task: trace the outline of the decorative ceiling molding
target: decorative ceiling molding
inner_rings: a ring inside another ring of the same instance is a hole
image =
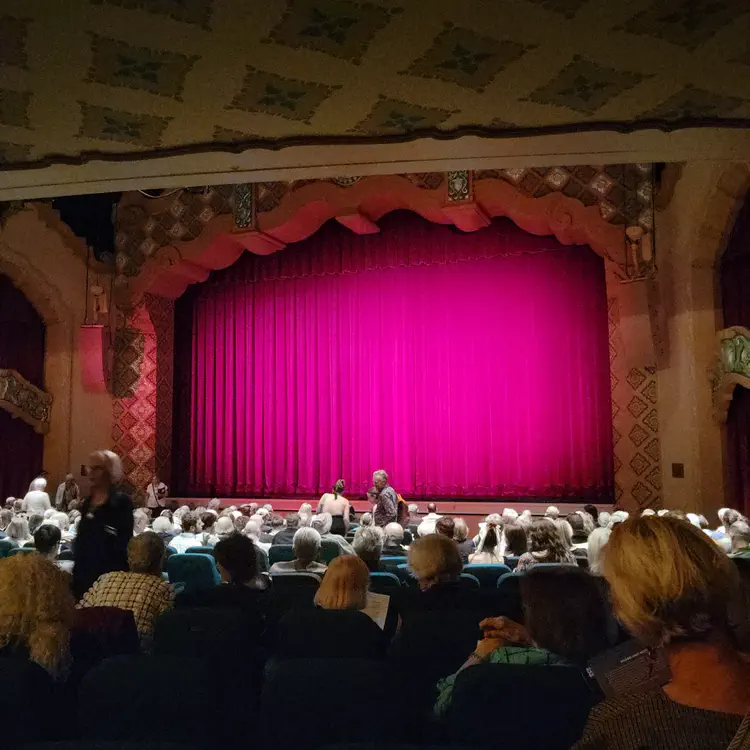
[[[231,265],[244,250],[266,255],[309,236],[332,218],[360,234],[378,231],[377,222],[386,213],[399,209],[413,211],[433,223],[452,224],[465,231],[476,231],[495,217],[507,217],[526,231],[540,235],[553,235],[564,244],[586,244],[608,261],[620,279],[648,278],[654,272],[653,260],[643,267],[632,267],[631,246],[625,239],[625,225],[640,225],[646,237],[651,225],[651,170],[649,165],[625,165],[602,171],[588,167],[523,170],[435,173],[255,184],[236,188],[241,204],[236,219],[227,212],[232,202],[222,186],[200,194],[178,195],[150,200],[139,194],[124,196],[118,210],[118,274],[114,285],[117,304],[126,309],[138,304],[146,292],[176,300],[190,284],[205,281],[210,271]],[[183,241],[168,241],[174,237],[188,237]]]

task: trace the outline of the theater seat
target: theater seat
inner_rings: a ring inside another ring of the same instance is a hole
[[[464,566],[463,571],[466,574],[470,574],[476,577],[479,581],[482,588],[487,588],[496,589],[499,577],[511,572],[508,566],[501,564],[470,564]]]
[[[55,695],[52,679],[45,670],[34,662],[12,657],[2,657],[0,661],[0,724],[2,728],[2,747],[11,750],[30,741],[49,739],[57,721],[66,717],[57,716],[54,710]]]
[[[14,544],[12,540],[8,539],[0,539],[0,558],[7,557],[10,550],[15,549]]]
[[[403,725],[408,715],[397,689],[398,679],[396,675],[389,673],[382,662],[364,659],[296,659],[279,663],[268,675],[263,690],[260,714],[263,718],[264,746],[276,750],[314,750],[343,742],[398,742],[403,735]],[[361,707],[338,710],[330,710],[321,706],[321,696],[346,696],[350,699],[362,700]],[[386,709],[387,719],[378,718],[372,713],[374,706]]]
[[[167,571],[170,583],[183,583],[185,592],[189,593],[218,585],[221,580],[212,555],[192,553],[194,554],[173,554],[167,561]]]
[[[271,566],[278,562],[285,562],[294,560],[293,545],[276,544],[270,547],[268,554],[269,565]]]
[[[7,553],[7,557],[13,556],[17,554],[26,554],[35,553],[36,549],[32,546],[26,546],[24,547],[16,547],[9,549]]]
[[[198,746],[175,742],[129,741],[97,741],[75,740],[65,740],[54,742],[43,742],[24,745],[23,750],[201,750]]]
[[[370,582],[369,589],[376,593],[389,595],[401,590],[401,582],[398,577],[394,573],[384,572],[374,572],[370,574]]]
[[[341,546],[336,541],[328,539],[323,539],[321,543],[320,560],[326,564],[330,564],[330,562],[341,554]]]
[[[519,750],[568,750],[580,736],[590,710],[596,699],[581,671],[575,667],[483,664],[462,671],[456,679],[446,723],[450,737],[453,742],[479,748],[494,748],[498,746],[498,738],[495,732],[488,730],[487,720],[498,708],[498,696],[502,696],[502,714],[513,719],[502,723],[502,746]]]
[[[196,547],[191,547],[185,550],[185,554],[205,554],[213,556],[214,552],[214,548],[210,546],[194,546]]]
[[[479,579],[475,576],[469,573],[460,573],[459,580],[460,584],[466,588],[473,590],[480,590],[480,583]]]

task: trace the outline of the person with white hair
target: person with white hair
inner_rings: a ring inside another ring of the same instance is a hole
[[[355,553],[367,566],[371,573],[380,571],[380,560],[384,543],[384,530],[377,526],[373,525],[359,528],[355,533],[353,541],[353,548]]]
[[[312,521],[312,527],[318,531],[321,537],[321,541],[328,541],[336,543],[340,549],[340,554],[349,555],[355,554],[355,551],[350,543],[343,537],[337,534],[332,533],[332,529],[333,519],[330,513],[324,512],[316,515]]]
[[[611,513],[605,511],[601,511],[598,516],[597,521],[598,526],[602,528],[608,528],[611,517]]]
[[[30,532],[27,519],[23,516],[15,516],[11,521],[6,528],[6,537],[16,548],[33,542],[33,538]]]
[[[11,509],[3,508],[0,512],[0,539],[5,538],[6,534],[6,530],[8,525],[13,518],[13,513]]]
[[[651,516],[656,515],[656,511],[651,508],[647,508],[642,511],[641,515],[644,516]]]
[[[545,516],[553,520],[559,517],[560,513],[558,507],[552,505],[547,508],[545,512]]]
[[[133,533],[133,505],[130,497],[118,488],[123,476],[122,464],[118,456],[110,450],[100,450],[90,454],[87,470],[90,481],[90,495],[84,499],[81,509],[82,516],[79,523],[75,545],[75,563],[72,586],[73,594],[80,598],[100,576],[107,572],[128,570],[127,547]]]
[[[499,513],[491,513],[486,517],[484,522],[480,522],[478,526],[478,534],[472,539],[476,548],[480,543],[486,528],[488,524],[494,524],[498,525],[502,528],[504,525],[504,521],[502,517]]]
[[[369,526],[373,525],[373,517],[370,512],[366,512],[361,515],[360,520],[360,526],[362,527]]]
[[[380,469],[373,473],[373,485],[377,491],[377,499],[373,511],[374,525],[384,528],[387,524],[398,520],[398,496],[394,489],[388,482],[388,475],[384,470]]]
[[[47,480],[39,476],[31,482],[29,491],[23,499],[22,510],[29,515],[34,514],[38,514],[42,515],[52,507],[49,496],[46,491]]]
[[[525,530],[528,531],[530,527],[533,522],[533,515],[529,509],[525,509],[518,517],[515,522],[515,524],[521,527]],[[512,522],[505,522],[508,524],[512,525]]]
[[[431,502],[427,504],[427,513],[419,525],[417,531],[418,537],[423,537],[435,533],[436,522],[443,517],[437,513],[437,508],[435,503]]]
[[[519,516],[518,512],[513,508],[509,507],[503,509],[502,514],[502,518],[504,523],[512,523],[516,522]]]
[[[627,520],[630,515],[625,511],[619,510],[612,513],[608,524],[610,529],[619,524]]]
[[[382,552],[382,556],[405,556],[407,552],[407,548],[403,545],[404,537],[404,530],[402,526],[396,522],[391,522],[384,529],[384,540]]]
[[[301,572],[309,572],[321,575],[325,573],[327,566],[317,561],[321,548],[321,540],[318,531],[309,527],[303,527],[298,529],[294,536],[293,545],[294,560],[274,563],[269,570],[271,575]]]
[[[162,540],[165,546],[168,546],[175,535],[172,524],[170,519],[164,516],[159,516],[152,522],[152,529]]]
[[[228,516],[220,516],[217,520],[214,526],[214,530],[216,535],[220,541],[227,538],[233,534],[236,533],[233,518],[227,515]]]
[[[611,533],[611,529],[606,527],[598,527],[588,536],[587,550],[589,565],[589,572],[595,575],[601,575],[601,562],[602,552],[608,541]]]
[[[221,501],[217,498],[212,498],[208,503],[208,511],[214,512],[218,514],[221,508]]]
[[[58,486],[55,497],[55,508],[67,512],[72,502],[79,502],[80,498],[80,489],[72,473],[68,473],[65,477],[64,481]]]
[[[178,534],[182,531],[182,517],[191,510],[188,505],[183,505],[178,508],[173,512],[172,517],[172,522],[174,531]]]
[[[149,519],[147,512],[141,509],[136,509],[133,514],[133,530],[134,536],[143,533],[148,529]]]

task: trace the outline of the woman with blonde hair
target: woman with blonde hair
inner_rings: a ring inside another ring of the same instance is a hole
[[[355,555],[337,556],[331,563],[315,596],[315,603],[324,609],[339,610],[361,610],[366,607],[369,581],[369,569],[362,559]]]
[[[630,518],[615,527],[603,552],[602,571],[609,584],[615,616],[633,635],[649,647],[663,647],[672,677],[664,687],[605,701],[593,709],[577,749],[628,749],[637,747],[718,750],[747,747],[749,723],[741,720],[750,707],[750,666],[737,649],[731,634],[729,610],[739,593],[739,579],[733,564],[701,530],[673,516]]]
[[[75,561],[72,586],[74,595],[80,599],[100,576],[110,571],[128,571],[127,546],[133,534],[133,504],[129,496],[117,488],[123,476],[122,465],[118,456],[110,450],[99,450],[89,456],[87,471],[90,481],[90,495],[84,499],[81,509],[82,516],[79,525],[74,549]]]
[[[0,650],[14,650],[28,651],[28,657],[48,671],[54,677],[64,677],[69,659],[69,639],[74,611],[74,601],[69,588],[69,576],[62,572],[52,561],[39,554],[13,556],[0,562]]]

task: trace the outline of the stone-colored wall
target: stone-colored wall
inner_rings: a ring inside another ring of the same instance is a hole
[[[0,228],[0,268],[27,297],[40,313],[47,327],[47,348],[45,360],[45,389],[53,396],[51,428],[44,445],[44,465],[54,484],[69,471],[77,475],[92,450],[111,447],[112,399],[108,393],[88,393],[83,389],[78,340],[79,327],[84,323],[86,299],[85,294],[86,278],[85,250],[78,239],[60,232],[55,224],[56,215],[44,206],[31,205],[7,217]]]

